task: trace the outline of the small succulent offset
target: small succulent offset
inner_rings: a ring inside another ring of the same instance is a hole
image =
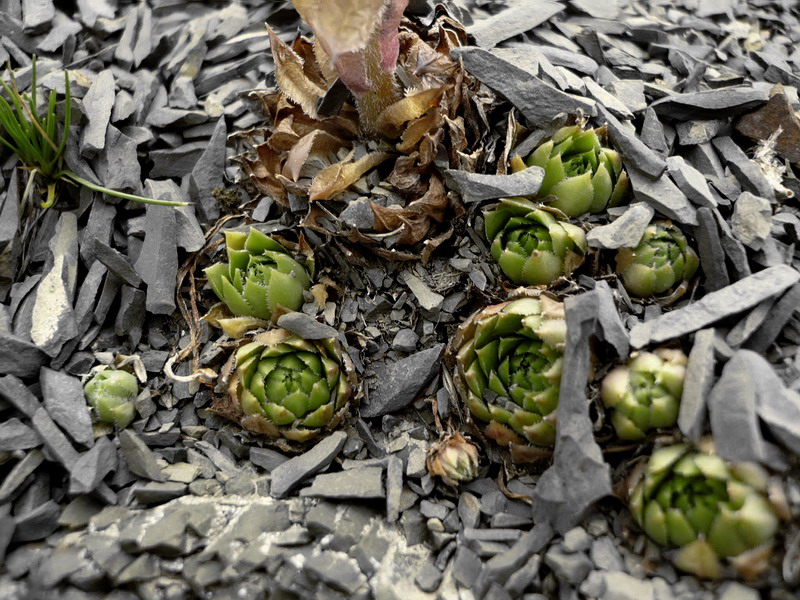
[[[302,265],[279,243],[267,235],[254,228],[250,228],[249,233],[228,230],[224,231],[228,263],[217,263],[204,270],[214,293],[227,306],[231,313],[237,316],[270,320],[278,307],[296,311],[303,305],[303,291],[309,289],[314,272],[313,260],[307,258]]]
[[[466,439],[461,433],[454,433],[447,436],[433,446],[426,462],[429,473],[434,476],[438,476],[449,485],[456,486],[460,483],[466,483],[473,480],[478,475],[479,459],[477,447]]]
[[[634,296],[643,297],[665,294],[687,284],[697,271],[699,264],[698,256],[681,231],[669,221],[661,221],[649,225],[636,248],[623,248],[618,250],[616,256],[616,272],[622,278],[625,289]]]
[[[538,166],[545,170],[543,182],[537,194],[539,198],[554,197],[547,203],[570,217],[577,217],[587,213],[599,213],[607,208],[623,204],[627,199],[630,187],[629,179],[623,167],[620,155],[606,145],[606,127],[584,129],[579,124],[560,128],[550,139],[539,146],[525,161],[526,166]],[[512,168],[521,168],[520,160]]]
[[[347,411],[354,388],[349,364],[338,342],[333,339],[305,340],[283,329],[273,329],[256,335],[252,341],[241,346],[235,354],[235,369],[229,380],[228,389],[230,397],[243,413],[241,424],[247,429],[276,438],[281,436],[292,441],[303,442],[315,436],[324,428],[333,428]]]
[[[611,421],[619,437],[626,440],[638,440],[643,438],[649,429],[673,426],[677,421],[686,370],[687,356],[679,349],[660,348],[650,352],[644,351],[634,354],[628,363],[617,367],[607,374],[601,385],[601,397],[605,405],[612,409]]]
[[[78,184],[95,191],[131,201],[166,206],[182,206],[188,203],[159,200],[130,194],[100,186],[76,174],[66,167],[64,156],[69,133],[72,108],[69,76],[65,69],[65,104],[63,125],[57,114],[57,94],[52,90],[47,99],[47,108],[44,114],[40,115],[37,100],[36,56],[33,56],[30,93],[23,95],[19,92],[13,72],[9,65],[8,70],[10,85],[0,78],[0,84],[11,100],[11,104],[0,94],[0,129],[3,133],[0,137],[0,143],[16,154],[28,170],[28,181],[22,197],[23,204],[30,198],[38,183],[44,184],[42,208],[50,208],[55,202],[58,195],[57,183],[62,182]]]
[[[629,502],[632,514],[648,535],[660,545],[680,548],[674,560],[679,569],[707,578],[721,577],[721,557],[735,557],[751,549],[772,544],[779,522],[776,512],[766,496],[767,475],[759,466],[752,463],[727,463],[716,455],[692,451],[686,443],[659,449],[652,454],[641,478],[631,492]]]
[[[538,298],[524,297],[485,308],[468,319],[459,329],[453,341],[453,348],[457,351],[454,384],[473,417],[488,424],[485,430],[487,436],[504,445],[526,445],[526,441],[539,446],[552,446],[555,440],[555,410],[558,403],[566,325],[563,304],[542,295]]]
[[[557,218],[553,214],[522,198],[503,198],[496,208],[485,213],[485,231],[487,239],[491,242],[491,254],[508,278],[519,285],[547,285],[562,276],[568,276],[583,263],[587,245],[583,229]]]
[[[84,393],[89,403],[96,411],[101,421],[114,424],[121,428],[127,427],[133,420],[135,416],[135,407],[132,401],[138,393],[138,384],[135,376],[125,371],[112,369],[107,369],[97,373],[84,385]]]

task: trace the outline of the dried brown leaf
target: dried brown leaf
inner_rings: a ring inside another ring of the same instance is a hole
[[[308,78],[304,70],[303,60],[296,52],[277,37],[271,28],[267,26],[275,67],[276,82],[285,95],[298,104],[310,116],[316,116],[316,109],[319,99],[324,95],[326,90],[312,80]]]
[[[401,140],[396,147],[399,152],[407,154],[415,149],[424,135],[441,127],[443,120],[443,116],[439,110],[434,110],[412,121],[404,130],[401,136]]]
[[[344,142],[320,129],[316,129],[307,134],[303,137],[292,147],[287,156],[282,169],[282,175],[287,178],[295,182],[299,179],[300,173],[310,154],[317,152],[335,151],[344,146]]]
[[[392,104],[382,111],[378,120],[379,132],[389,137],[396,135],[400,127],[405,123],[421,116],[430,108],[438,105],[446,88],[425,89],[411,94]]]
[[[309,192],[309,200],[312,201],[328,199],[347,188],[369,170],[377,166],[392,156],[389,152],[375,152],[367,154],[355,161],[343,161],[334,164],[324,169],[313,179]]]
[[[309,25],[328,56],[334,59],[345,52],[356,52],[364,48],[368,40],[378,25],[385,4],[384,0],[293,0],[294,6],[305,22]]]

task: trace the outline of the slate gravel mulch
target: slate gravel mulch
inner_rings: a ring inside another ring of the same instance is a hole
[[[393,262],[309,231],[320,277],[330,282],[324,303],[309,296],[301,312],[282,316],[279,325],[303,337],[339,336],[363,381],[361,406],[345,427],[293,455],[242,430],[212,410],[212,389],[192,377],[192,343],[197,342],[197,367],[218,371],[231,348],[204,320],[190,327],[190,269],[206,263],[223,217],[225,227],[249,226],[244,213],[265,233],[295,229],[307,210],[301,200],[284,212],[269,198],[252,199],[233,156],[245,146],[239,134],[263,122],[246,93],[275,85],[265,20],[288,42],[299,24],[290,2],[86,1],[0,0],[0,64],[10,60],[21,90],[31,82],[31,54],[37,54],[40,85],[63,93],[65,69],[76,99],[67,163],[76,174],[127,192],[192,203],[179,209],[132,204],[83,190],[65,190],[59,208],[37,213],[17,210],[24,180],[9,152],[0,161],[0,598],[529,598],[785,600],[796,596],[800,585],[800,351],[797,171],[800,9],[788,0],[651,1],[455,0],[447,8],[467,26],[472,45],[455,51],[468,71],[496,94],[498,107],[531,129],[516,151],[527,154],[563,114],[578,111],[607,126],[630,174],[637,203],[588,218],[588,244],[600,255],[636,243],[655,213],[677,222],[698,242],[702,281],[672,307],[633,302],[600,258],[555,290],[567,298],[567,339],[556,451],[531,468],[500,464],[503,455],[486,445],[480,478],[455,490],[430,477],[425,462],[440,423],[458,414],[441,367],[453,329],[475,309],[505,299],[508,286],[487,251],[480,208],[489,200],[538,188],[537,173],[448,173],[448,184],[467,206],[451,238],[426,262]],[[640,531],[614,493],[634,454],[593,437],[605,431],[584,383],[592,372],[589,345],[602,340],[606,368],[631,350],[675,338],[693,340],[678,429],[693,442],[709,430],[724,458],[759,461],[783,478],[790,515],[770,569],[754,581],[705,582],[679,572]],[[95,365],[121,362],[142,376],[135,421],[123,432],[90,420],[80,381]],[[412,0],[408,11],[430,23],[433,1]],[[343,220],[359,218],[356,201],[374,182],[362,181]],[[207,290],[198,291],[201,309],[213,303]]]

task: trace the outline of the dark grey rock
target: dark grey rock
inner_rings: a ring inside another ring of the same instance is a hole
[[[654,208],[646,202],[638,202],[629,206],[624,213],[609,224],[595,227],[585,236],[589,247],[605,249],[635,248],[639,243],[647,227],[655,214]]]
[[[176,109],[165,106],[154,107],[151,105],[149,114],[147,114],[146,123],[156,128],[183,128],[198,125],[207,122],[209,117],[205,111]],[[188,169],[191,170],[191,164]]]
[[[716,119],[733,116],[765,103],[769,97],[769,86],[762,86],[757,87],[741,86],[733,86],[722,89],[671,95],[655,101],[651,105],[658,115],[675,119],[679,121],[687,121],[693,119]]]
[[[385,498],[385,492],[382,480],[383,469],[379,466],[375,467],[367,467],[352,469],[336,473],[329,473],[319,474],[314,478],[310,487],[301,490],[300,496],[318,497],[340,499],[380,499]]]
[[[631,345],[635,348],[640,348],[650,343],[659,343],[670,339],[674,339],[712,324],[717,321],[751,308],[765,299],[778,295],[800,280],[800,273],[785,264],[765,269],[717,291],[708,294],[699,300],[685,307],[666,313],[655,319],[635,325],[631,332]]]
[[[94,437],[89,410],[84,395],[83,386],[79,379],[63,372],[55,371],[43,367],[40,372],[40,380],[44,401],[44,405],[50,416],[59,426],[67,432],[74,441],[84,446],[92,446]]]
[[[662,214],[682,224],[697,225],[696,209],[684,194],[672,181],[666,173],[654,180],[636,168],[628,165],[627,171],[630,178],[635,198],[647,202]]]
[[[46,588],[51,588],[60,583],[82,567],[84,562],[79,548],[56,548],[43,562],[38,574],[41,578],[41,584]]]
[[[114,580],[115,586],[123,586],[137,582],[156,578],[160,575],[159,560],[155,555],[145,553],[140,555],[121,570]]]
[[[362,405],[360,416],[370,418],[380,416],[402,409],[413,401],[422,389],[438,370],[441,357],[444,350],[444,344],[438,344],[433,347],[411,355],[394,363],[381,365],[376,368],[377,381],[370,390],[369,402]]]
[[[366,586],[366,578],[360,570],[354,560],[342,554],[328,551],[323,551],[317,554],[313,554],[306,559],[303,567],[327,585],[345,594],[353,595],[361,588]]]
[[[118,436],[120,443],[120,447],[128,467],[131,472],[143,478],[158,482],[164,482],[164,477],[158,464],[155,455],[139,437],[132,431],[127,429],[120,432]]]
[[[337,338],[339,334],[338,330],[318,321],[313,317],[309,315],[295,311],[281,315],[277,322],[278,326],[284,328],[297,335],[303,338],[312,340],[332,338]]]
[[[55,458],[59,462],[69,471],[75,464],[79,458],[79,454],[51,418],[44,407],[38,409],[32,418],[32,423],[47,449]]]
[[[22,377],[27,378],[35,376],[47,359],[47,355],[34,344],[8,332],[0,331],[0,373],[5,373],[9,377]]]
[[[32,33],[36,33],[40,32],[44,29],[52,22],[55,17],[56,12],[52,0],[22,0],[23,27],[25,31]]]
[[[77,234],[77,216],[73,213],[62,213],[58,220],[54,235],[48,245],[50,252],[45,265],[44,274],[38,285],[32,314],[31,339],[36,346],[52,357],[56,356],[66,342],[75,337],[77,330],[72,304],[77,282],[78,243]]]
[[[313,541],[313,537],[308,530],[300,525],[295,523],[290,526],[285,530],[277,534],[273,540],[273,543],[279,546],[299,546],[307,544]]]
[[[139,192],[141,185],[141,170],[137,153],[137,142],[121,132],[113,125],[109,125],[106,134],[106,149],[98,158],[98,165],[97,171],[101,176],[105,186],[112,189]]]
[[[415,350],[419,341],[419,337],[412,329],[404,328],[399,330],[393,339],[391,344],[393,349],[403,352],[411,352]]]
[[[688,360],[678,419],[678,425],[682,433],[695,443],[699,442],[705,428],[706,412],[706,402],[714,380],[715,358],[714,360],[715,330],[711,328],[700,330],[695,334],[692,349],[689,355]]]
[[[171,314],[176,308],[174,299],[178,264],[177,249],[177,226],[174,208],[148,204],[146,209],[145,238],[138,258],[134,267],[147,285],[147,294],[146,305],[147,311],[156,314]],[[162,191],[169,188],[170,184],[148,180],[146,187],[146,194],[154,198],[161,199]]]
[[[531,47],[530,50],[534,51],[543,56],[553,65],[560,67],[565,67],[584,74],[592,76],[596,73],[598,66],[597,62],[590,57],[572,51],[550,46]],[[612,95],[612,100],[616,103],[620,102]]]
[[[199,224],[194,206],[181,206],[175,208],[175,213],[177,228],[177,244],[188,252],[198,252],[205,244],[205,239],[203,230]],[[187,197],[177,186],[173,185],[173,200],[179,202],[187,202]]]
[[[480,557],[466,546],[461,545],[457,547],[453,560],[452,567],[453,576],[458,583],[466,588],[470,589],[481,571],[482,565]]]
[[[130,342],[130,346],[135,348],[141,339],[146,309],[146,294],[141,290],[125,285],[121,288],[119,309],[116,316],[114,326],[115,333],[120,337],[127,336]]]
[[[283,454],[268,448],[264,448],[252,447],[249,452],[250,461],[254,464],[270,472],[288,460],[290,459]]]
[[[772,225],[772,210],[769,200],[754,195],[749,192],[745,191],[735,200],[731,224],[732,233],[746,246],[754,250],[761,249],[765,241],[770,234]]]
[[[189,195],[196,205],[198,218],[207,223],[212,223],[219,217],[220,213],[218,202],[212,194],[213,189],[223,187],[223,175],[226,162],[226,151],[227,131],[224,117],[220,118],[208,143],[205,150],[192,169],[189,181]]]
[[[652,150],[661,157],[664,158],[668,156],[670,149],[666,139],[664,125],[661,123],[653,109],[649,107],[645,110],[641,133],[641,140]]]
[[[344,210],[340,213],[339,218],[348,225],[357,229],[364,230],[369,230],[373,228],[375,216],[368,198],[364,197],[360,197],[348,203]]]
[[[469,203],[511,196],[523,196],[535,194],[540,188],[545,171],[539,167],[530,167],[516,173],[505,175],[496,175],[473,173],[450,169],[445,172],[451,187],[461,195],[464,202]]]
[[[82,229],[80,241],[80,255],[85,265],[91,267],[95,260],[95,242],[99,241],[106,244],[110,243],[117,210],[115,206],[98,198],[92,202],[88,220]]]
[[[15,527],[12,540],[15,542],[24,542],[40,540],[46,537],[55,531],[58,526],[58,520],[61,513],[61,509],[59,505],[52,500],[47,500],[45,503],[41,504],[34,509],[24,514],[15,517]]]
[[[401,501],[403,490],[403,462],[396,454],[388,455],[386,471],[386,517],[388,522],[392,523],[396,522],[399,518],[401,510]]]
[[[467,28],[467,32],[474,37],[478,46],[485,48],[491,48],[501,42],[521,33],[528,31],[547,21],[552,17],[564,10],[563,4],[547,0],[532,0],[529,2],[516,4],[512,4],[491,17],[481,20]]]
[[[737,348],[743,344],[766,319],[770,316],[772,307],[775,302],[775,298],[768,298],[757,305],[742,319],[731,329],[725,337],[725,341],[731,348]]]
[[[272,472],[272,476],[270,494],[275,498],[284,498],[303,481],[328,467],[333,460],[343,447],[347,437],[346,433],[342,431],[337,431],[316,444],[312,449],[299,456],[293,458],[275,468]]]
[[[82,129],[80,140],[80,151],[83,156],[92,157],[105,148],[106,133],[115,99],[115,80],[111,70],[107,69],[97,75],[83,99],[83,106],[89,121],[87,126]]]
[[[87,452],[82,454],[70,472],[70,494],[87,494],[95,490],[108,473],[116,469],[117,461],[117,453],[115,447],[105,435],[97,440],[93,447]]]
[[[736,177],[743,188],[755,195],[773,201],[775,197],[773,186],[766,177],[761,168],[748,157],[730,137],[718,137],[713,140],[712,144],[719,154],[722,161]]]
[[[652,179],[656,179],[660,177],[667,167],[666,161],[642,142],[633,132],[622,125],[603,105],[598,104],[598,118],[606,122],[610,139],[626,161],[626,165],[633,164],[640,171]]]
[[[596,568],[607,571],[622,571],[625,567],[622,557],[613,538],[607,535],[598,538],[591,541],[590,556],[593,563]]]
[[[408,271],[403,271],[401,276],[404,282],[415,296],[421,308],[425,311],[437,311],[441,309],[445,297],[434,291],[419,277]]]
[[[725,253],[713,213],[707,208],[703,207],[697,210],[698,225],[694,230],[694,235],[697,242],[697,248],[701,264],[705,287],[707,291],[715,291],[723,288],[730,284],[728,273],[725,261]]]
[[[415,582],[422,591],[429,593],[435,592],[439,588],[444,574],[436,567],[432,561],[426,561],[418,571],[415,577]]]
[[[546,565],[552,569],[558,578],[572,585],[579,585],[587,577],[593,566],[592,562],[584,552],[572,553],[566,552],[562,545],[554,545],[544,554],[544,561]]]
[[[0,487],[0,505],[12,497],[21,487],[30,475],[34,473],[44,460],[44,454],[39,450],[32,450],[26,454],[24,458],[15,464],[13,468],[6,474]],[[5,519],[0,518],[0,523]]]
[[[81,495],[72,500],[64,509],[59,519],[59,525],[71,529],[78,529],[86,527],[89,523],[92,517],[101,511],[103,506],[87,495]]]
[[[195,443],[195,447],[203,453],[214,465],[218,469],[224,473],[231,476],[238,474],[239,470],[234,460],[220,450],[216,448],[208,442],[204,441]]]
[[[152,481],[144,484],[138,484],[133,487],[133,496],[140,502],[147,505],[152,504],[160,504],[184,496],[187,491],[187,485],[175,482],[164,482]]]
[[[477,528],[480,522],[481,513],[480,508],[480,501],[474,495],[467,492],[462,492],[459,497],[457,508],[457,512],[461,522],[464,527],[468,527]]]
[[[669,173],[672,179],[677,185],[680,190],[693,202],[699,206],[713,208],[717,206],[717,202],[713,195],[703,174],[685,161],[681,156],[672,156],[667,159],[667,165]]]
[[[800,285],[795,285],[788,291],[774,304],[769,316],[750,337],[743,346],[758,353],[764,354],[790,320],[800,304]]]
[[[541,79],[505,60],[481,48],[464,47],[454,49],[452,53],[454,57],[463,59],[465,68],[483,83],[504,96],[518,109],[533,127],[548,127],[553,119],[560,113],[575,113],[580,111],[591,116],[596,114],[595,102],[562,92]]]
[[[42,444],[41,440],[36,432],[16,418],[10,418],[0,424],[0,451],[24,450],[37,447]]]

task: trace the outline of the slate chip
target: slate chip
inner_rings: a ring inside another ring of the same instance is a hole
[[[171,314],[176,308],[174,299],[178,264],[177,249],[177,224],[174,210],[170,207],[148,205],[146,209],[145,239],[134,267],[147,285],[146,307],[148,312],[156,314]],[[145,193],[160,200],[163,193],[168,193],[170,184],[148,180]]]
[[[310,487],[303,489],[300,493],[301,497],[317,497],[341,499],[383,499],[386,495],[383,484],[383,469],[379,466],[376,467],[366,467],[351,469],[336,473],[325,473],[316,475]]]
[[[293,458],[276,467],[272,472],[270,495],[276,498],[284,498],[300,484],[305,479],[325,469],[338,454],[344,445],[347,437],[346,432],[338,431],[317,443],[313,448],[301,455]]]
[[[460,193],[464,202],[470,203],[511,196],[523,196],[535,194],[540,188],[544,175],[544,169],[537,167],[530,167],[516,173],[505,175],[496,175],[473,173],[451,169],[444,171],[452,187]]]
[[[29,378],[35,376],[47,359],[47,355],[34,344],[8,332],[0,331],[0,373],[5,373],[9,377],[16,377]]]
[[[304,339],[314,340],[332,338],[337,338],[339,334],[338,330],[318,321],[309,315],[294,311],[280,316],[277,322],[278,326],[287,330]]]
[[[697,224],[696,208],[691,204],[686,196],[672,181],[666,173],[662,174],[658,179],[654,180],[634,167],[628,166],[627,170],[633,190],[635,198],[648,203],[662,214],[682,224],[693,225]]]
[[[590,247],[604,249],[635,248],[639,243],[647,227],[655,215],[655,210],[651,205],[645,202],[637,202],[629,206],[624,213],[609,224],[595,227],[588,232],[586,236],[587,243]]]
[[[674,94],[653,102],[651,106],[659,116],[663,116],[682,121],[694,119],[717,119],[736,115],[765,103],[769,97],[769,86],[732,86],[724,89],[695,92],[680,94]]]
[[[189,195],[197,204],[198,217],[206,223],[212,223],[221,215],[217,199],[212,195],[212,191],[223,186],[222,174],[225,168],[227,131],[224,117],[217,121],[211,137],[207,144],[205,149],[192,168],[189,181]]]
[[[40,540],[46,537],[55,531],[58,526],[58,522],[61,512],[60,506],[52,500],[48,500],[27,513],[15,517],[15,527],[12,541],[17,542],[23,542]]]
[[[43,441],[46,448],[55,458],[59,462],[69,471],[77,461],[79,454],[72,445],[43,407],[40,407],[35,413],[32,418],[32,422],[33,426]]]
[[[117,467],[117,450],[107,436],[100,437],[90,450],[81,455],[71,470],[70,475],[70,494],[87,494],[95,490],[106,476]]]
[[[626,160],[626,164],[633,164],[640,171],[652,179],[656,179],[660,177],[667,167],[665,160],[648,147],[634,134],[620,123],[602,104],[598,104],[599,118],[605,121],[608,128],[609,137],[615,146]]]
[[[74,441],[84,446],[92,446],[94,438],[90,414],[80,379],[62,372],[56,371],[43,367],[40,372],[40,382],[44,399],[44,405],[51,418],[63,429],[67,432]]]
[[[109,68],[100,72],[94,80],[83,99],[83,106],[89,120],[88,125],[82,129],[80,140],[81,155],[92,157],[105,148],[106,133],[115,99],[115,81],[113,73]]]
[[[118,437],[120,443],[120,447],[125,458],[128,468],[135,474],[143,478],[158,482],[164,481],[160,466],[158,464],[155,455],[141,439],[133,432],[127,429],[119,432]]]
[[[513,4],[489,18],[481,20],[467,28],[467,32],[474,37],[479,47],[490,48],[507,39],[537,27],[565,9],[563,4],[547,0],[531,0],[525,3]]]
[[[688,359],[677,424],[683,434],[693,441],[698,443],[703,432],[707,411],[706,404],[714,379],[715,357],[714,359],[715,330],[711,328],[698,331],[695,335],[692,347]]]
[[[37,447],[42,444],[41,440],[36,432],[18,419],[14,417],[0,423],[0,451],[4,451],[23,450]]]
[[[16,493],[25,482],[30,475],[34,473],[39,466],[44,462],[44,454],[39,449],[28,452],[22,459],[16,463],[10,471],[6,474],[0,487],[0,504],[2,504]]]
[[[760,167],[754,163],[730,137],[716,137],[712,142],[721,159],[736,177],[741,186],[755,195],[774,201],[775,196],[773,187],[767,179]]]

